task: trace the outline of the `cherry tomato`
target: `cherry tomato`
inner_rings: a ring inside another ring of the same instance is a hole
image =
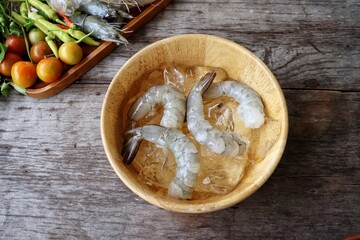
[[[8,47],[7,50],[8,51],[16,54],[22,57],[27,55],[25,40],[23,36],[22,36],[11,35],[7,37],[5,41],[5,45]]]
[[[44,33],[39,29],[35,27],[36,28],[32,28],[28,34],[29,40],[32,45],[33,45],[37,42],[41,41],[45,41],[45,37],[46,37],[45,33]]]
[[[62,74],[62,63],[58,59],[54,57],[49,57],[51,58],[47,58],[43,59],[37,64],[36,69],[37,74],[40,79],[45,82],[52,82],[58,79]]]
[[[17,62],[21,61],[22,60],[21,57],[15,54],[10,52],[6,52],[6,53],[3,59],[0,63],[0,73],[7,77],[11,77],[11,69],[13,65]]]
[[[81,61],[83,56],[83,52],[82,49],[77,43],[73,42],[66,42],[62,44],[59,49],[59,57],[61,61],[69,65],[75,65]]]
[[[37,78],[36,69],[35,64],[25,61],[19,61],[12,66],[11,71],[11,76],[14,83],[19,86],[25,88],[27,88],[31,86],[36,82]]]
[[[45,41],[38,41],[31,47],[30,51],[30,55],[33,61],[36,63],[41,62],[39,61],[43,59],[46,57],[50,57],[48,56],[52,55],[52,51],[49,46]]]

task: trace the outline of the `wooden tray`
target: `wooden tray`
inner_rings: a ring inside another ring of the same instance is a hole
[[[74,66],[64,73],[62,77],[54,82],[46,85],[45,83],[41,82],[36,83],[32,88],[27,88],[27,95],[31,97],[38,98],[46,98],[55,95],[63,90],[74,82],[87,72],[109,54],[119,46],[112,42],[107,42],[103,41],[100,46],[96,47],[87,47],[84,51],[85,56],[83,60],[78,64]],[[147,23],[155,16],[167,6],[172,0],[158,0],[153,3],[144,9],[133,19],[126,24],[122,29],[126,29],[126,32],[122,34],[125,38],[129,37]]]

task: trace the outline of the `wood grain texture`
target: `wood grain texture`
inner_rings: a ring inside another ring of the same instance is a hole
[[[360,57],[359,26],[360,6],[357,0],[337,1],[278,1],[191,1],[175,0],[149,24],[129,39],[131,43],[128,47],[120,47],[62,93],[48,99],[41,100],[20,96],[13,92],[10,98],[0,98],[0,239],[232,239],[340,239],[360,232],[360,164],[360,128],[359,67]],[[289,111],[289,137],[284,156],[273,175],[256,193],[241,203],[222,211],[201,215],[189,215],[173,213],[158,209],[138,198],[118,179],[105,156],[100,137],[100,113],[103,99],[109,83],[121,65],[136,52],[154,41],[182,33],[204,33],[218,35],[239,43],[253,51],[268,64],[284,89]]]
[[[291,88],[353,90],[358,91],[360,87],[359,77],[360,73],[358,66],[360,51],[360,22],[359,18],[360,8],[358,1],[298,1],[220,1],[182,1],[178,0],[169,5],[166,10],[160,14],[161,21],[152,21],[138,34],[129,39],[132,44],[124,51],[121,47],[114,52],[118,55],[124,55],[128,58],[147,44],[173,35],[189,33],[201,33],[212,34],[230,39],[246,47],[251,50],[266,63],[276,76],[283,88]],[[116,69],[122,63],[111,61],[111,56],[103,61]],[[116,72],[115,70],[108,73],[103,73],[109,80]]]

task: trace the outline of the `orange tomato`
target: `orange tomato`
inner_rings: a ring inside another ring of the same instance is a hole
[[[19,86],[25,88],[27,88],[31,86],[35,83],[37,79],[36,68],[34,64],[30,62],[26,61],[19,61],[14,64],[11,69],[11,76],[14,83]]]
[[[62,64],[58,59],[54,57],[49,57],[51,58],[46,58],[41,60],[37,65],[36,70],[36,72],[38,76],[42,81],[50,83],[58,79],[62,74],[63,68],[62,69]]]

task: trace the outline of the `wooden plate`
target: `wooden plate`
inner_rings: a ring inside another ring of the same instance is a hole
[[[80,63],[74,66],[66,72],[65,72],[61,78],[49,84],[46,84],[40,81],[31,88],[27,88],[27,95],[31,97],[38,98],[45,98],[50,97],[60,92],[70,85],[82,76],[109,54],[119,46],[112,42],[107,42],[103,41],[100,46],[96,47],[87,47],[84,51],[86,56],[84,58]],[[126,33],[122,34],[125,38],[129,37],[147,23],[155,16],[167,6],[172,0],[158,0],[144,9],[133,19],[122,28],[126,29]]]

